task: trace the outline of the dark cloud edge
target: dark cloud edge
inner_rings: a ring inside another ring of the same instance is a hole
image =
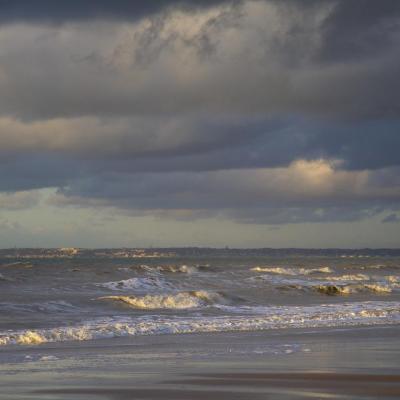
[[[204,0],[200,1],[190,0],[159,0],[143,1],[121,0],[72,0],[64,1],[42,0],[30,1],[32,0],[0,0],[0,24],[20,22],[35,23],[60,23],[78,21],[83,21],[93,19],[120,20],[136,20],[159,12],[172,7],[196,9],[210,7],[224,3],[236,3],[240,1],[236,0]]]

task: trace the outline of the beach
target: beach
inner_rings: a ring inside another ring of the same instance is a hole
[[[141,399],[301,399],[323,398],[340,399],[363,399],[398,398],[400,394],[400,329],[396,327],[382,327],[378,329],[363,328],[314,331],[289,331],[248,333],[172,335],[123,339],[113,343],[106,339],[92,343],[84,342],[9,349],[0,349],[1,364],[0,369],[1,399],[108,399],[112,400]]]

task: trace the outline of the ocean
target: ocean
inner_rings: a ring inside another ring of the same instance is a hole
[[[123,249],[115,250],[49,249],[13,249],[0,251],[0,399],[55,399],[202,398],[206,397],[246,398],[365,398],[400,397],[399,369],[400,365],[400,252],[395,250],[324,250],[272,249],[242,250],[193,248],[189,249]]]

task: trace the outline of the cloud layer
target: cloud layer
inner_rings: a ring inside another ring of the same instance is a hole
[[[58,187],[58,195],[50,201],[54,204],[112,208],[125,212],[182,219],[218,216],[243,222],[273,224],[311,222],[352,221],[387,212],[386,222],[396,222],[399,205],[400,92],[399,79],[400,6],[398,1],[345,0],[303,1],[156,1],[148,2],[108,1],[66,2],[56,7],[53,2],[42,0],[36,2],[0,0],[0,191],[11,193],[51,187]],[[6,194],[0,207],[6,209],[14,194]],[[34,203],[17,201],[27,207]]]

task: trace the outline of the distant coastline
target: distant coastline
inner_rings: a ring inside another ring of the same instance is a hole
[[[400,257],[400,248],[385,248],[373,249],[369,248],[357,249],[324,248],[320,249],[292,248],[220,248],[198,247],[176,247],[154,248],[114,248],[90,249],[84,248],[71,247],[67,248],[16,248],[0,249],[0,258],[84,258],[88,257],[111,258],[161,258],[215,256],[216,257],[234,257],[263,256],[278,257],[282,256],[289,257],[300,257],[304,256],[329,257],[356,258],[391,257]]]

